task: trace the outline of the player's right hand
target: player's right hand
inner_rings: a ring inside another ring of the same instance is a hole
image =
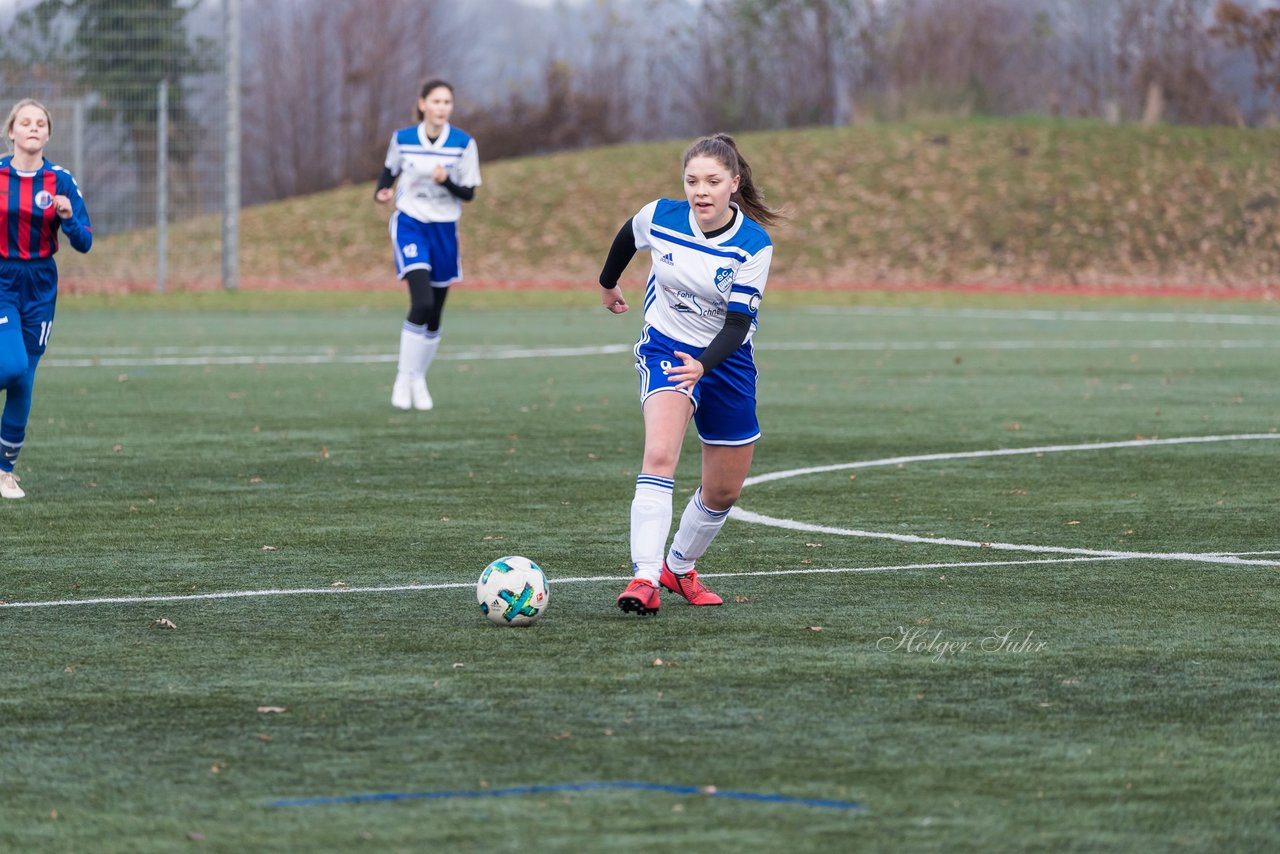
[[[375,196],[375,201],[382,203],[390,202],[394,197],[394,189],[389,187],[385,187],[376,191]]]
[[[613,314],[620,314],[628,311],[628,306],[619,287],[601,290],[603,306]]]

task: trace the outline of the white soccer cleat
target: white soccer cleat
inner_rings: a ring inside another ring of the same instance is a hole
[[[392,389],[391,402],[393,407],[403,410],[409,410],[413,405],[413,394],[411,388],[411,379],[408,374],[398,373]]]
[[[20,499],[25,497],[26,493],[19,487],[17,482],[19,479],[14,473],[7,471],[0,471],[0,497],[7,499]]]
[[[433,407],[433,400],[430,394],[424,377],[414,377],[410,382],[410,388],[413,408],[422,411],[431,410]]]

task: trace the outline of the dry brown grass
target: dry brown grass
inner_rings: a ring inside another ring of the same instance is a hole
[[[739,140],[770,200],[789,212],[789,221],[776,229],[775,281],[819,287],[879,284],[1031,284],[1107,286],[1145,284],[1230,290],[1280,289],[1280,131],[1136,127],[1026,120],[1022,121],[957,121],[749,134]],[[497,287],[554,287],[593,283],[613,235],[626,218],[651,198],[680,195],[679,159],[684,142],[613,147],[485,164],[483,185],[463,219],[464,267],[469,282]],[[243,210],[241,276],[247,287],[394,287],[386,229],[387,210],[371,201],[372,183]],[[154,289],[154,234],[149,231],[103,237],[87,259],[63,252],[64,283],[76,290]],[[212,217],[171,227],[170,288],[212,287],[219,276],[219,222]],[[643,264],[636,262],[628,275],[639,281]]]

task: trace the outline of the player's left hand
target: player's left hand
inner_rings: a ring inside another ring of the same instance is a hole
[[[55,210],[58,216],[64,219],[70,218],[73,213],[72,205],[69,197],[62,195],[56,195],[54,199]]]
[[[674,355],[681,360],[681,365],[675,366],[665,372],[669,381],[673,382],[678,390],[690,391],[703,376],[705,372],[702,363],[688,354],[681,351],[674,351]]]
[[[449,178],[447,169],[442,165],[436,165],[432,175],[434,181],[439,184],[443,184]]]

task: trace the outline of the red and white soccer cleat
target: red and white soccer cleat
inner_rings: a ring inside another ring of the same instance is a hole
[[[659,588],[650,582],[640,578],[634,578],[618,598],[617,603],[618,607],[626,612],[633,613],[643,616],[657,613],[660,607]]]
[[[697,606],[715,606],[723,604],[722,598],[710,590],[698,579],[696,570],[691,570],[686,574],[677,576],[669,569],[664,561],[660,580],[661,586],[684,597],[691,604]]]

